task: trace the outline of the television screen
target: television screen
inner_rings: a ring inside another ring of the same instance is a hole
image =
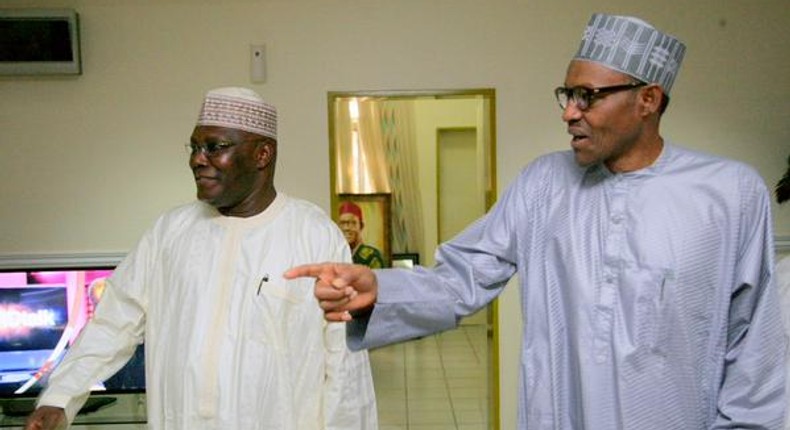
[[[55,287],[27,288],[0,288],[0,352],[53,349],[57,344],[63,333],[68,321],[67,300],[67,293],[65,285]],[[0,365],[10,367],[16,366],[7,360]],[[24,362],[16,365],[24,367]]]
[[[53,19],[22,20],[0,19],[0,40],[4,40],[0,47],[0,61],[34,62],[39,61],[73,61],[73,55],[70,41],[69,24],[67,19],[51,18]]]
[[[61,75],[78,75],[82,73],[79,34],[79,17],[75,10],[67,9],[0,8],[0,75],[46,75],[50,74]]]
[[[91,318],[95,308],[101,299],[106,280],[112,273],[112,267],[95,268],[69,268],[61,270],[40,269],[0,271],[0,397],[36,396],[46,384],[48,377],[61,361],[71,345]],[[142,344],[127,365],[106,381],[97,381],[94,390],[112,393],[143,392],[145,388],[143,357],[144,353]]]

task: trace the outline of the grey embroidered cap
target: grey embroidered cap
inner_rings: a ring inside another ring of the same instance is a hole
[[[668,96],[679,69],[686,49],[684,44],[676,38],[658,30],[648,23],[635,17],[606,15],[598,13],[592,16],[584,33],[581,44],[574,59],[592,61],[632,76],[641,81],[660,85]]]
[[[197,121],[197,125],[208,126],[216,126],[237,129],[277,139],[277,112],[274,106],[264,101],[262,97],[252,90],[238,87],[227,87],[211,90],[206,94]]]

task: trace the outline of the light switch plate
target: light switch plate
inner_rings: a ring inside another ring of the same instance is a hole
[[[256,45],[250,45],[250,78],[253,83],[264,83],[266,80],[266,54],[265,45],[260,44]]]

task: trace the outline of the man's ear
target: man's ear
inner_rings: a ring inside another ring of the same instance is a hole
[[[662,89],[657,84],[651,84],[641,89],[639,93],[639,101],[641,109],[641,114],[646,116],[651,114],[658,113],[660,109],[663,97],[667,97],[663,93]]]
[[[264,169],[271,164],[276,160],[276,155],[277,147],[276,142],[272,140],[267,139],[260,143],[256,149],[256,159],[257,165],[260,169]]]

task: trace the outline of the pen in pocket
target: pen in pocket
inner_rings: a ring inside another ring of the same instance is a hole
[[[261,289],[264,283],[264,282],[268,282],[269,278],[269,277],[268,273],[261,278],[261,279],[257,288],[257,295],[260,295]]]

